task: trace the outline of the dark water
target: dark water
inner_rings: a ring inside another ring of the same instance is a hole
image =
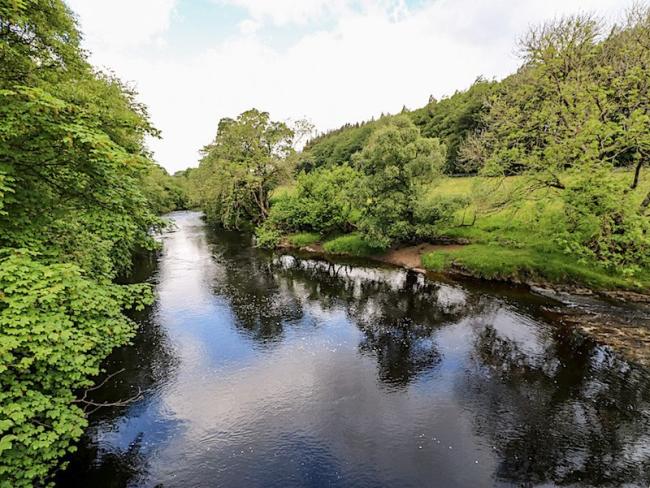
[[[610,351],[578,337],[554,323],[544,312],[545,299],[519,292],[437,282],[397,269],[276,256],[251,248],[246,238],[232,233],[209,234],[196,212],[174,214],[179,230],[164,236],[164,251],[153,271],[158,297],[155,307],[141,318],[142,328],[134,345],[116,352],[109,360],[108,371],[127,370],[97,393],[96,401],[117,401],[143,390],[142,399],[128,406],[102,410],[92,417],[89,432],[57,485],[88,487],[154,486],[175,487],[323,487],[328,486],[389,487],[576,486],[648,486],[650,482],[650,380],[647,372],[630,365]]]

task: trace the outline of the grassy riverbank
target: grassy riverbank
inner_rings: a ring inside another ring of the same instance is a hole
[[[495,210],[486,210],[486,199],[494,200],[517,191],[518,177],[495,180],[473,177],[446,178],[431,188],[429,197],[452,197],[465,198],[470,204],[456,211],[453,218],[437,229],[437,237],[427,240],[432,243],[449,243],[462,245],[440,246],[433,251],[423,254],[419,267],[435,272],[467,275],[483,279],[522,283],[538,283],[589,288],[597,290],[613,290],[617,289],[643,291],[650,289],[650,273],[643,270],[633,276],[613,272],[588,259],[578,259],[562,250],[561,244],[554,234],[554,223],[563,212],[562,201],[550,192],[543,198],[530,199],[517,206],[508,206]],[[364,239],[360,233],[331,236],[321,236],[317,233],[298,233],[285,236],[283,244],[299,248],[310,247],[326,254],[373,257],[381,260],[387,251]],[[275,202],[291,195],[292,188],[284,186],[274,196]],[[636,192],[641,196],[650,190],[650,181],[643,181]],[[616,178],[624,181],[633,177],[632,172],[616,172]],[[392,252],[409,245],[404,243],[394,246]]]

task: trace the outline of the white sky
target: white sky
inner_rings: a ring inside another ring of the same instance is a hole
[[[632,0],[225,0],[66,0],[78,15],[86,49],[90,50],[92,63],[112,70],[124,80],[134,83],[164,139],[149,141],[157,161],[171,172],[198,164],[198,150],[213,139],[219,119],[255,107],[269,112],[277,120],[308,118],[322,131],[390,112],[423,106],[431,93],[438,98],[468,87],[478,75],[500,78],[514,71],[519,63],[516,54],[516,41],[529,26],[563,14],[590,11],[609,19],[620,17]]]

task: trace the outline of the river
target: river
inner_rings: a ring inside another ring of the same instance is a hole
[[[124,370],[95,393],[94,401],[120,401],[143,391],[141,397],[128,405],[102,409],[91,416],[91,424],[67,470],[57,478],[57,487],[376,487],[589,486],[648,486],[650,482],[650,378],[647,372],[557,323],[547,311],[548,300],[514,288],[436,281],[412,272],[361,261],[328,262],[310,257],[275,254],[252,248],[250,238],[234,233],[209,231],[196,211],[172,213],[177,229],[162,236],[163,249],[156,262],[142,263],[141,270],[156,285],[156,305],[137,318],[142,325],[133,345],[116,351],[107,362],[107,373]]]

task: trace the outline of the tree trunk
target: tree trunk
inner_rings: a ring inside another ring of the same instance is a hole
[[[640,157],[635,168],[634,178],[630,188],[632,190],[636,189],[638,185],[640,177],[640,173],[644,160]]]

